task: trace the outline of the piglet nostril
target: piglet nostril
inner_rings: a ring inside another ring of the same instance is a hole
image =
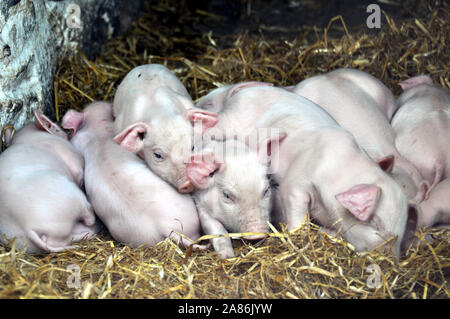
[[[178,191],[181,193],[185,194],[190,193],[194,191],[194,188],[192,184],[188,181],[181,185],[182,186],[178,187]]]

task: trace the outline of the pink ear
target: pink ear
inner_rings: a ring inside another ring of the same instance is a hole
[[[71,129],[72,131],[71,137],[73,137],[76,133],[80,127],[83,122],[84,118],[84,114],[71,109],[71,110],[67,111],[62,120],[62,127],[66,129]]]
[[[423,201],[428,199],[431,192],[431,187],[429,182],[425,180],[424,180],[419,183],[419,185],[418,190],[416,195],[414,199],[415,199],[417,203],[419,203]]]
[[[274,147],[279,147],[279,144],[287,137],[287,133],[283,132],[277,136],[272,138],[272,137],[266,139],[259,143],[257,150],[261,155],[262,156],[271,156]]]
[[[268,166],[268,174],[272,174],[277,172],[279,167],[279,152],[280,144],[287,136],[287,134],[283,132],[275,136],[271,136],[267,138],[262,140],[257,146],[257,152],[259,162],[263,164]],[[250,148],[254,148],[251,146],[250,144]]]
[[[195,123],[201,122],[202,126],[202,132],[204,132],[208,129],[215,126],[217,124],[218,120],[218,116],[216,113],[200,109],[194,108],[192,108],[187,110],[184,114],[185,118],[187,118],[190,122],[194,124]]]
[[[198,154],[192,155],[189,163],[187,164],[186,173],[188,179],[196,188],[201,189],[205,189],[209,187],[210,183],[210,174],[221,168],[222,164],[217,162],[213,153],[204,153],[202,154]]]
[[[393,169],[394,163],[395,158],[394,155],[389,155],[384,158],[378,161],[378,164],[380,168],[388,174],[390,174],[391,173]]]
[[[239,83],[233,86],[230,90],[227,96],[226,100],[230,98],[241,90],[252,87],[269,86],[273,86],[273,83],[264,82],[250,81],[249,82],[245,82]]]
[[[420,76],[416,76],[408,79],[399,83],[399,84],[403,90],[404,91],[405,91],[413,87],[423,84],[433,85],[433,82],[429,75],[421,75]]]
[[[51,134],[60,136],[61,137],[65,139],[67,139],[67,135],[58,125],[54,123],[48,118],[44,115],[38,110],[34,110],[33,113],[34,113],[35,121],[35,126],[40,130],[45,131]]]
[[[143,148],[144,144],[144,135],[149,131],[149,125],[143,122],[139,122],[130,126],[124,130],[114,138],[114,141],[118,143],[123,148],[131,152],[139,152]]]
[[[375,211],[375,208],[379,198],[380,192],[380,188],[377,186],[369,184],[358,184],[347,191],[336,195],[336,199],[358,219],[365,222],[369,220],[372,216]]]

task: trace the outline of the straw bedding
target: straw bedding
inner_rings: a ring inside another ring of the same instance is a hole
[[[321,232],[313,222],[308,220],[294,232],[274,228],[269,237],[260,242],[248,242],[238,238],[233,241],[237,257],[221,261],[213,250],[203,251],[185,250],[168,239],[152,247],[131,248],[113,240],[105,229],[91,240],[77,243],[76,249],[41,256],[31,255],[0,245],[0,298],[449,298],[450,262],[450,228],[420,229],[416,234],[419,245],[411,246],[400,259],[379,252],[357,253],[349,243]],[[55,105],[58,122],[69,107],[80,110],[92,100],[112,100],[117,86],[128,71],[135,66],[148,63],[163,63],[178,76],[195,101],[219,85],[249,80],[269,81],[279,85],[292,85],[307,77],[341,67],[354,67],[370,73],[383,81],[397,97],[400,92],[397,83],[411,76],[429,73],[435,82],[449,88],[449,36],[450,7],[441,5],[424,9],[421,17],[398,22],[386,16],[387,23],[379,34],[369,35],[360,31],[351,33],[341,18],[333,19],[326,29],[311,28],[294,39],[272,39],[246,34],[216,36],[212,33],[202,34],[189,27],[204,18],[207,12],[186,10],[173,5],[176,1],[168,0],[149,4],[146,11],[127,33],[110,41],[103,55],[89,61],[82,53],[62,60],[55,78]],[[328,37],[332,29],[339,36]],[[379,272],[372,272],[374,265],[378,265]]]

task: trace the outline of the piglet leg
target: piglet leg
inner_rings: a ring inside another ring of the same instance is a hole
[[[228,232],[223,225],[219,221],[212,217],[206,212],[201,208],[199,208],[199,217],[203,231],[207,234],[212,234],[216,235],[223,234],[228,234]],[[211,239],[211,241],[215,251],[219,253],[220,257],[223,259],[227,258],[231,258],[235,256],[230,237],[220,237]]]
[[[172,232],[168,237],[173,241],[176,243],[180,243],[186,248],[190,247],[192,245],[193,241],[186,238],[174,232]],[[202,245],[196,244],[194,244],[192,248],[195,250],[199,250],[201,251],[209,249],[211,246],[211,244]]]
[[[67,249],[71,249],[75,248],[74,246],[55,243],[53,242],[52,238],[50,238],[45,234],[39,234],[34,230],[30,230],[28,233],[28,238],[32,244],[33,244],[38,248],[46,252],[52,253],[56,252],[60,252]]]
[[[291,230],[300,226],[304,221],[307,213],[311,213],[311,209],[313,208],[314,204],[314,197],[313,192],[309,189],[311,188],[304,185],[300,185],[297,183],[292,183],[283,181],[280,185],[280,196],[282,207],[283,212],[283,216],[285,216],[288,230]]]

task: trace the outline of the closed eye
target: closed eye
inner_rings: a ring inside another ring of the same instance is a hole
[[[223,190],[222,194],[225,199],[226,202],[233,203],[234,201],[234,197],[230,194],[224,191]]]
[[[264,190],[263,194],[263,198],[264,198],[270,195],[270,187],[268,187]]]
[[[153,152],[153,155],[156,161],[160,162],[164,160],[164,155],[161,153],[157,152]]]

